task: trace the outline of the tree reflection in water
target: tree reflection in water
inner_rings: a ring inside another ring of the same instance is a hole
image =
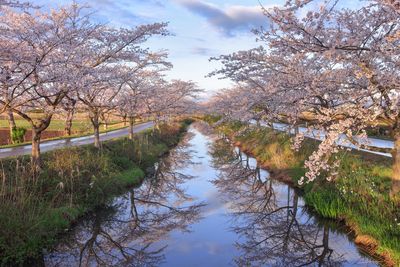
[[[189,163],[190,153],[186,148],[189,136],[163,160],[155,166],[154,174],[146,179],[140,187],[133,189],[122,197],[116,198],[113,202],[102,207],[80,223],[75,228],[62,243],[57,246],[55,251],[45,257],[46,266],[157,266],[165,260],[164,251],[166,247],[158,242],[167,238],[170,232],[174,230],[189,231],[188,226],[199,220],[202,203],[193,204],[192,198],[186,194],[180,186],[192,177],[175,172],[172,170],[182,169],[184,165]]]
[[[329,245],[329,228],[325,225],[320,225],[300,207],[298,194],[288,186],[279,183],[269,178],[268,172],[259,169],[254,159],[249,158],[239,150],[233,150],[230,144],[222,140],[218,140],[214,144],[212,153],[215,161],[215,167],[220,170],[220,175],[214,182],[222,196],[229,204],[230,214],[233,220],[231,229],[240,236],[237,246],[241,252],[241,256],[235,259],[235,263],[240,266],[258,266],[262,265],[277,266],[304,266],[308,265],[325,266],[340,266],[344,261],[344,257],[333,250]],[[286,198],[281,194],[287,194]]]

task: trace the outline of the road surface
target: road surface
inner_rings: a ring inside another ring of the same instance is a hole
[[[77,146],[85,145],[94,143],[94,138],[93,134],[88,136],[80,137],[64,139],[46,141],[42,142],[40,146],[41,152],[44,152],[52,150],[66,147]],[[31,153],[31,145],[25,145],[16,147],[0,149],[0,158],[3,158],[16,156],[27,155]],[[121,129],[100,134],[100,140],[103,141],[121,137],[126,136],[130,133],[128,128]],[[134,132],[136,133],[153,127],[154,123],[152,122],[147,122],[134,126]]]
[[[376,138],[372,138],[370,137],[366,139],[362,139],[357,137],[353,138],[361,144],[382,148],[394,148],[394,142],[390,140],[384,140]],[[336,142],[338,145],[351,148],[387,157],[392,157],[392,155],[388,153],[377,152],[364,149],[361,149],[357,147],[348,140],[347,139],[346,135],[342,134]],[[306,137],[322,141],[325,139],[325,134],[323,131],[313,130],[308,129],[304,127],[299,127],[299,132],[303,133]],[[273,123],[274,129],[279,131],[290,132],[294,135],[294,129],[290,129],[289,125],[282,123]],[[267,123],[261,122],[262,126],[268,127]],[[253,121],[250,123],[255,123]]]

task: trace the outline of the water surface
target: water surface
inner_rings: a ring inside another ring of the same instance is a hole
[[[214,134],[205,124],[195,123],[190,129],[184,140],[164,159],[155,168],[155,174],[145,180],[142,185],[115,199],[83,220],[50,252],[45,255],[46,266],[300,266],[378,266],[375,262],[363,254],[354,244],[345,227],[332,221],[322,220],[312,214],[304,205],[304,201],[294,189],[271,178],[268,172],[259,168],[256,161]]]

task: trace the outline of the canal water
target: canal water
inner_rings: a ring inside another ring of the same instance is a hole
[[[165,158],[155,166],[154,175],[146,179],[140,187],[131,190],[122,196],[116,198],[102,208],[85,218],[68,233],[53,250],[46,253],[44,258],[45,266],[228,266],[378,266],[376,262],[367,257],[354,243],[346,228],[334,222],[320,219],[305,207],[304,202],[300,195],[290,187],[271,178],[268,172],[259,168],[256,161],[214,134],[206,124],[194,123],[181,143]]]

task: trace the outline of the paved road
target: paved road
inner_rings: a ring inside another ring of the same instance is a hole
[[[370,137],[366,139],[367,140],[356,137],[354,139],[358,141],[361,144],[383,148],[394,148],[394,142],[390,140],[384,140]],[[349,141],[348,141],[346,136],[343,133],[336,142],[338,144],[342,146],[367,152],[387,157],[392,157],[392,155],[388,153],[377,152],[364,149],[361,149],[357,147]],[[325,139],[325,133],[321,131],[315,130],[311,130],[304,127],[299,127],[299,131],[305,135],[306,137],[322,141]],[[273,123],[274,128],[275,130],[294,133],[294,129],[290,129],[289,125],[282,123]],[[261,126],[269,127],[265,122],[261,122]],[[255,123],[253,120],[251,123]]]
[[[56,149],[73,146],[78,146],[90,144],[94,143],[94,135],[80,137],[65,139],[55,140],[42,142],[40,147],[42,152],[44,152]],[[13,156],[27,155],[31,153],[31,145],[26,145],[10,148],[6,148],[0,149],[0,158],[12,157]],[[100,134],[100,140],[103,141],[121,137],[129,135],[129,128],[125,128]],[[147,122],[134,126],[134,132],[136,133],[144,130],[153,127],[154,123],[152,122]]]

